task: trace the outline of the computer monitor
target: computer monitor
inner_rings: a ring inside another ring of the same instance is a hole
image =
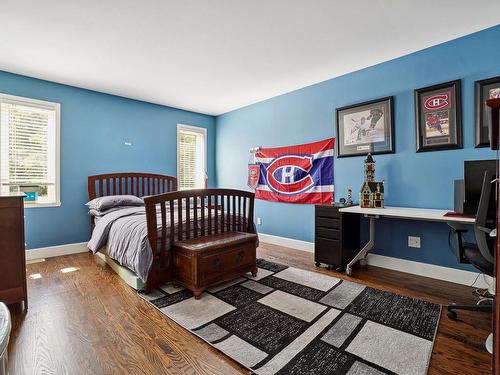
[[[464,161],[464,168],[464,214],[476,215],[481,193],[483,180],[485,171],[490,171],[493,176],[497,176],[497,160],[477,160],[473,161]]]

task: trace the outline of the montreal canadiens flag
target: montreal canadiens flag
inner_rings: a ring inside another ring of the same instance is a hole
[[[332,203],[334,191],[333,170],[333,162],[334,138],[307,144],[284,147],[270,148],[262,148],[256,153],[255,164],[259,166],[258,181],[255,191],[255,197],[259,199],[280,202],[307,204]]]

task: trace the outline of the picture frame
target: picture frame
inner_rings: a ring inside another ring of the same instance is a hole
[[[500,76],[495,77],[481,80],[475,82],[475,147],[477,148],[490,146],[488,123],[488,115],[486,105],[487,99],[500,98]]]
[[[365,156],[369,153],[373,154],[383,154],[395,152],[393,96],[389,96],[339,108],[336,109],[337,153],[337,157]]]
[[[462,140],[461,107],[461,79],[452,81],[426,87],[415,90],[415,116],[416,138],[416,151],[419,152],[458,149],[463,148]]]

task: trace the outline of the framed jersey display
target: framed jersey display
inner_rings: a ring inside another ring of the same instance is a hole
[[[489,147],[490,145],[488,123],[488,116],[486,102],[487,100],[500,98],[500,76],[478,81],[475,82],[475,101],[476,105],[475,120],[475,147]]]
[[[461,113],[461,81],[457,80],[415,90],[416,137],[416,148],[417,152],[441,150],[462,148]]]

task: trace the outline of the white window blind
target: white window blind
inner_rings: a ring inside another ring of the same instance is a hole
[[[58,143],[59,105],[55,103],[49,103],[31,99],[0,95],[0,187],[2,193],[15,193],[24,192],[32,196],[25,202],[32,205],[43,204],[59,204],[58,167]]]
[[[205,188],[206,164],[206,129],[183,125],[178,125],[178,132],[177,136],[178,142],[178,185],[180,190],[186,189]]]

